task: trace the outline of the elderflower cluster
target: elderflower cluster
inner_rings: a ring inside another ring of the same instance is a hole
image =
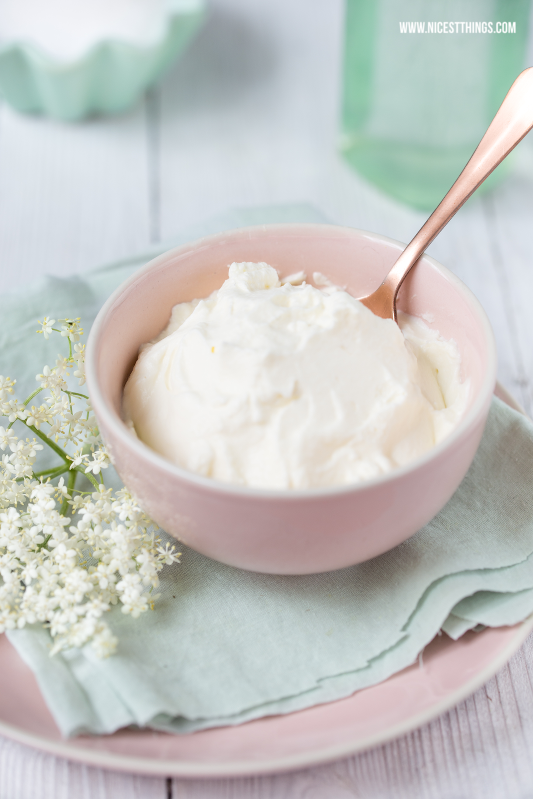
[[[76,389],[85,383],[84,346],[78,343],[83,331],[77,318],[57,320],[44,318],[39,331],[47,340],[54,331],[68,342],[69,356],[59,356],[53,367],[46,366],[36,377],[38,388],[22,402],[14,396],[15,380],[0,375],[0,416],[5,418],[5,426],[0,426],[0,449],[2,453],[0,472],[0,632],[39,623],[48,627],[54,643],[50,654],[90,643],[101,658],[115,652],[117,641],[103,616],[114,605],[120,604],[122,612],[135,618],[153,606],[162,568],[178,561],[179,555],[169,543],[163,546],[156,527],[143,512],[126,488],[114,492],[104,484],[103,472],[109,465],[109,459],[99,434],[88,396],[69,388],[69,378],[77,380]],[[52,452],[56,465],[38,469],[37,462],[43,450]],[[44,401],[32,403],[39,394]]]

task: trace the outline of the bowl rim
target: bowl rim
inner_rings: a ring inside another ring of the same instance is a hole
[[[236,228],[209,235],[168,250],[138,269],[111,294],[98,313],[89,332],[86,350],[86,377],[91,404],[97,417],[103,417],[107,426],[112,428],[122,444],[134,451],[136,455],[153,466],[166,471],[168,475],[192,484],[196,488],[248,499],[274,499],[290,502],[340,496],[363,492],[394,481],[420,469],[441,456],[476,425],[494,391],[496,380],[497,355],[495,337],[487,315],[477,297],[457,276],[432,257],[424,254],[420,257],[435,269],[465,297],[477,315],[487,344],[488,366],[477,396],[468,411],[456,427],[440,442],[425,453],[406,464],[382,475],[355,484],[299,489],[279,489],[259,488],[228,483],[194,473],[169,461],[131,433],[124,422],[103,396],[97,377],[96,353],[109,313],[124,293],[147,274],[177,255],[208,247],[231,236],[280,231],[297,230],[321,230],[359,236],[383,243],[392,244],[403,249],[406,245],[396,239],[361,229],[338,225],[317,223],[276,223]]]

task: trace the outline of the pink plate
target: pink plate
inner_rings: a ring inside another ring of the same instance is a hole
[[[0,734],[58,756],[110,769],[164,776],[197,777],[239,776],[295,769],[334,760],[388,741],[429,721],[471,694],[499,670],[519,647],[533,628],[533,618],[520,625],[467,634],[455,642],[444,635],[435,639],[424,651],[423,660],[377,685],[360,691],[345,699],[283,716],[268,717],[233,727],[224,727],[186,735],[174,735],[152,731],[124,730],[109,736],[82,736],[69,740],[63,740],[42,697],[32,672],[22,661],[4,636],[0,636],[0,671],[2,678],[0,697]],[[519,406],[499,385],[495,393],[514,407]]]

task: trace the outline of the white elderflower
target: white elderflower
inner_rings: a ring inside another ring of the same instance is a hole
[[[13,393],[16,381],[11,379],[11,378],[0,375],[0,400],[5,400],[9,394]]]
[[[93,474],[98,475],[102,469],[108,468],[110,462],[108,454],[104,450],[99,450],[93,453],[93,460],[88,462],[87,466],[85,470],[86,473],[92,472]]]
[[[37,408],[32,406],[26,417],[26,423],[30,426],[35,427],[38,431],[42,424],[46,422],[50,423],[54,419],[49,408],[44,404]]]
[[[68,388],[67,383],[56,368],[52,369],[49,366],[45,366],[42,373],[36,375],[36,380],[40,383],[40,387],[50,389],[56,397],[61,393],[60,392]]]
[[[45,339],[48,339],[53,330],[53,326],[56,320],[55,319],[51,319],[45,316],[42,323],[39,319],[38,322],[42,327],[36,332],[43,334]]]
[[[0,425],[0,449],[5,450],[8,446],[13,452],[13,447],[14,447],[18,439],[10,429],[6,429]]]
[[[7,479],[6,475],[0,473],[0,508],[12,506],[16,507],[18,504],[22,504],[27,501],[32,485],[32,481],[26,478],[22,481]]]
[[[3,407],[1,409],[3,416],[7,416],[10,423],[12,423],[19,419],[23,421],[26,419],[27,415],[24,404],[22,406],[16,398],[3,403]]]
[[[84,385],[85,381],[85,345],[80,344],[76,343],[74,347],[74,351],[73,356],[76,366],[76,370],[74,372],[74,377],[78,378],[78,385],[80,386]]]
[[[164,548],[160,546],[156,548],[159,556],[160,561],[166,565],[171,565],[174,563],[180,563],[179,558],[181,557],[181,553],[176,551],[175,546],[167,543]]]
[[[135,618],[152,607],[159,596],[152,591],[159,584],[159,574],[163,566],[178,562],[179,555],[169,543],[163,547],[156,528],[127,489],[114,491],[103,484],[102,472],[111,463],[99,434],[89,399],[77,390],[85,382],[84,346],[78,342],[82,332],[79,319],[58,319],[59,329],[54,328],[55,320],[44,317],[40,331],[47,339],[55,330],[68,344],[68,355],[60,355],[52,368],[46,365],[36,377],[38,388],[22,402],[14,395],[15,380],[0,375],[0,416],[7,417],[8,423],[0,427],[0,448],[3,452],[0,462],[0,632],[39,623],[47,626],[53,639],[51,654],[90,643],[99,657],[106,657],[115,651],[118,641],[103,618],[113,605],[120,605],[123,612]],[[46,445],[56,457],[56,465],[38,472],[35,465],[38,454]],[[12,429],[15,424],[34,432],[35,438],[24,438]],[[42,404],[31,404],[31,400],[43,390],[50,392]],[[71,373],[78,383],[69,389],[68,381]]]
[[[80,320],[79,318],[75,319],[70,319],[66,318],[68,319],[59,320],[61,323],[61,337],[67,337],[73,343],[78,341],[83,332],[79,324]]]
[[[67,456],[69,461],[71,461],[69,468],[72,470],[80,467],[85,460],[88,460],[89,456],[88,453],[84,453],[78,449],[72,456]]]
[[[61,477],[56,487],[56,491],[55,496],[59,498],[65,499],[71,499],[64,481],[64,477]]]
[[[145,593],[143,593],[143,585],[138,574],[132,574],[130,573],[125,575],[121,581],[117,585],[117,590],[119,591],[122,604],[122,613],[129,614],[136,618],[148,608],[148,600]]]
[[[72,365],[72,361],[70,358],[63,356],[58,356],[56,360],[54,371],[59,375],[68,375],[70,369]]]

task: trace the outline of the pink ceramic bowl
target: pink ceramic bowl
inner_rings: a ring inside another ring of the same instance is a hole
[[[456,340],[462,359],[463,377],[470,380],[470,397],[464,418],[452,434],[424,456],[387,475],[351,487],[282,491],[238,487],[193,474],[171,463],[131,435],[121,419],[122,390],[136,359],[139,346],[155,337],[167,324],[173,305],[207,295],[224,283],[229,263],[266,261],[284,276],[303,269],[308,275],[320,271],[358,297],[376,288],[405,245],[365,231],[326,225],[288,224],[238,229],[202,239],[161,255],[131,277],[107,300],[92,328],[87,349],[87,381],[96,416],[119,475],[160,526],[186,544],[212,558],[244,569],[281,574],[303,574],[343,568],[385,552],[410,537],[442,508],[459,485],[471,463],[481,439],[495,383],[496,364],[495,345],[490,325],[479,303],[461,281],[430,257],[424,257],[411,273],[400,292],[399,307],[408,313],[420,316],[446,338]]]

